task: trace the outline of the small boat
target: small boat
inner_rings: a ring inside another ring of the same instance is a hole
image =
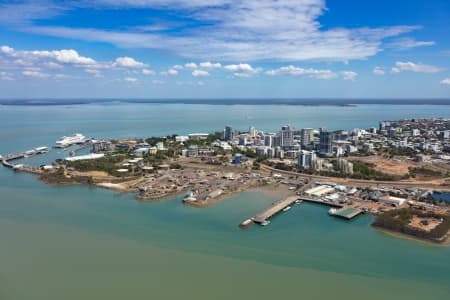
[[[301,204],[303,202],[301,200],[297,200],[296,199],[295,204]]]
[[[244,220],[244,221],[240,223],[239,227],[244,228],[249,226],[253,224],[253,220],[249,219],[248,219]]]
[[[270,221],[266,220],[261,223],[262,226],[266,226],[270,224]]]
[[[337,210],[338,209],[332,208],[328,211],[329,216],[330,215],[335,215],[335,214]]]
[[[283,211],[284,212],[286,212],[291,209],[291,206],[288,206],[284,208]]]

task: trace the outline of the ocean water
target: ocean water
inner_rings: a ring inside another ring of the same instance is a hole
[[[131,194],[119,194],[108,190],[81,186],[54,187],[42,184],[32,176],[0,168],[0,299],[179,299],[362,299],[447,299],[450,295],[450,248],[393,237],[370,228],[371,216],[363,216],[349,222],[329,217],[326,208],[310,204],[299,205],[274,218],[270,226],[241,230],[237,226],[242,220],[253,215],[277,199],[276,195],[248,191],[211,207],[201,209],[184,206],[179,198],[149,203],[136,202]],[[347,129],[377,126],[378,120],[408,117],[450,117],[450,106],[403,106],[359,105],[355,107],[250,106],[158,104],[116,104],[65,106],[0,106],[0,154],[46,145],[51,146],[59,136],[80,132],[92,137],[141,137],[176,133],[183,134],[221,130],[227,123],[242,131],[252,125],[262,130],[275,131],[286,122],[297,128],[326,126],[330,129]],[[38,165],[66,155],[67,151],[52,149],[49,154],[26,159],[25,163]]]

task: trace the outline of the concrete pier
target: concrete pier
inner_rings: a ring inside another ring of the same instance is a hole
[[[281,211],[285,208],[291,205],[297,201],[298,200],[298,196],[292,196],[285,199],[276,202],[270,207],[266,210],[254,216],[252,219],[255,223],[261,224],[265,222],[270,218]]]

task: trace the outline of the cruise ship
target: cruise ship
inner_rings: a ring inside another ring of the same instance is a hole
[[[60,139],[61,140],[56,141],[56,143],[55,147],[60,148],[65,148],[75,144],[79,144],[85,142],[86,138],[84,135],[78,133],[74,135],[67,137],[65,136]]]

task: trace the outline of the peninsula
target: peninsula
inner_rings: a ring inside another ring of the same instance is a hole
[[[265,225],[270,223],[269,218],[278,213],[289,210],[294,203],[309,202],[330,206],[330,215],[350,220],[363,212],[378,215],[374,226],[441,243],[446,241],[450,227],[450,208],[447,201],[438,201],[437,194],[450,191],[450,119],[435,118],[431,119],[408,119],[392,121],[381,121],[378,128],[329,131],[324,128],[317,129],[309,128],[295,129],[288,125],[282,126],[278,132],[264,132],[252,127],[245,131],[226,126],[223,132],[201,133],[144,138],[102,139],[87,138],[80,134],[58,140],[56,147],[69,149],[70,156],[59,159],[50,164],[37,167],[14,162],[28,156],[46,153],[49,149],[44,147],[0,157],[4,166],[20,171],[35,173],[44,183],[59,185],[70,184],[94,185],[119,191],[135,193],[138,201],[150,201],[182,195],[185,204],[197,207],[209,206],[248,189],[265,187],[279,192],[286,197],[264,211],[244,221],[240,226],[245,227],[254,223]]]

